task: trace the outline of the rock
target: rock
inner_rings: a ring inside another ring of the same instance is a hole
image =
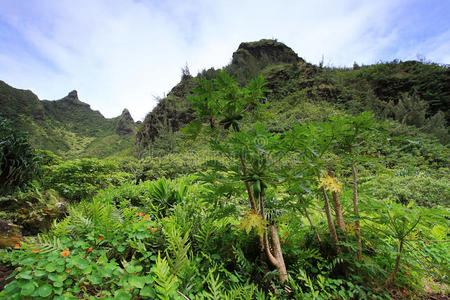
[[[71,91],[66,97],[66,98],[74,100],[79,100],[78,98],[77,91],[75,90]]]
[[[135,132],[135,126],[136,126],[132,117],[130,113],[127,109],[124,109],[119,119],[116,129],[116,133],[119,135],[126,135],[131,134]]]
[[[14,247],[14,246],[22,241],[22,235],[20,229],[20,227],[11,223],[7,221],[0,221],[0,249],[3,249],[9,247]]]
[[[9,266],[0,263],[0,291],[2,291],[4,289],[5,285],[15,279],[13,278],[7,279],[14,270],[14,267]]]

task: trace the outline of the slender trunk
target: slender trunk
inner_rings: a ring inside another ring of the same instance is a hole
[[[359,217],[358,202],[357,181],[357,175],[355,165],[353,162],[351,168],[352,168],[353,182],[353,206],[354,212],[357,218],[355,222],[355,229],[357,236],[358,240],[357,243],[358,251],[356,255],[356,258],[359,263],[362,259],[362,239],[361,234]]]
[[[403,240],[400,240],[398,250],[398,252],[394,269],[393,271],[387,280],[386,280],[381,289],[385,289],[390,286],[390,285],[394,280],[399,268],[400,261],[403,247]]]
[[[319,243],[319,245],[322,241],[316,227],[313,224],[309,216],[309,214],[306,208],[307,207],[303,207],[304,213],[315,233],[317,239]]]
[[[249,199],[252,209],[256,212],[258,211],[254,196],[250,183],[248,181],[244,181],[248,195]],[[248,172],[244,159],[243,155],[241,153],[240,158],[241,164],[244,177],[248,177]]]
[[[338,226],[339,229],[344,232],[346,231],[344,218],[343,215],[341,203],[339,195],[337,192],[333,191],[332,193],[331,191],[333,201],[333,205],[335,213],[336,218],[336,222]],[[334,178],[335,176],[334,172],[329,172],[329,175]]]
[[[288,280],[288,277],[286,268],[281,248],[280,241],[278,234],[278,231],[275,225],[272,223],[270,226],[271,237],[272,241],[272,246],[274,254],[274,256],[278,262],[278,266],[277,266],[279,273],[279,278],[281,282],[282,283],[283,283]]]
[[[333,220],[329,203],[328,196],[324,187],[322,185],[322,190],[324,198],[325,204],[324,206],[328,224],[329,230],[335,244],[336,250],[338,254],[341,252],[340,247],[338,244],[339,241],[338,238]]]
[[[273,222],[269,225],[271,240],[271,246],[270,244],[267,230],[268,229],[264,230],[264,235],[263,239],[264,243],[264,248],[266,255],[270,262],[274,267],[278,269],[279,273],[279,278],[282,284],[283,283],[288,280],[287,270],[285,264],[282,252],[279,238],[277,229]],[[261,215],[264,220],[266,220],[264,208],[263,199],[260,195],[260,201]],[[271,248],[273,249],[273,254],[271,249]]]

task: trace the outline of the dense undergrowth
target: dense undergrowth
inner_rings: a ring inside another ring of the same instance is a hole
[[[21,225],[28,237],[0,252],[0,261],[15,267],[14,278],[0,294],[5,299],[47,298],[60,299],[82,298],[147,299],[387,299],[393,297],[417,299],[431,292],[448,294],[449,162],[449,149],[434,137],[413,126],[394,122],[379,122],[369,112],[352,116],[342,109],[333,109],[319,101],[306,101],[296,110],[283,111],[283,105],[260,101],[265,92],[265,82],[259,77],[242,89],[228,74],[222,73],[216,79],[200,81],[191,100],[198,115],[184,130],[154,139],[143,158],[119,157],[107,160],[87,159],[64,161],[48,152],[39,151],[32,155],[24,140],[11,133],[8,145],[21,144],[26,158],[36,162],[33,174],[25,173],[29,165],[20,163],[20,150],[17,157],[5,156],[2,161],[2,177],[1,218]],[[21,172],[4,173],[11,168],[19,168]],[[269,114],[284,116],[270,119]]]

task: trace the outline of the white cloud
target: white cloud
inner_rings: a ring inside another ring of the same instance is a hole
[[[17,31],[23,40],[23,51],[0,51],[0,78],[16,87],[31,89],[42,99],[60,99],[73,89],[78,89],[80,99],[109,117],[117,116],[126,106],[136,119],[142,119],[155,105],[153,95],[160,96],[166,93],[179,81],[182,68],[187,61],[192,73],[211,67],[219,68],[230,62],[232,53],[236,50],[240,42],[274,37],[292,47],[300,56],[313,63],[318,63],[324,54],[325,61],[337,66],[350,65],[355,61],[367,64],[383,59],[389,49],[391,55],[398,54],[400,58],[411,56],[409,51],[393,46],[400,36],[402,27],[392,21],[405,1],[216,1],[134,1],[130,0],[100,1],[21,1],[7,0],[0,12],[0,19]],[[433,38],[434,46],[418,48],[428,58],[449,62],[449,41],[448,32]]]

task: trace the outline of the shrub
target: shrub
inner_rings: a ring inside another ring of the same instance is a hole
[[[94,195],[94,193],[109,186],[118,186],[123,183],[133,180],[133,175],[119,171],[118,167],[115,163],[107,161],[95,159],[84,159],[79,159],[66,161],[60,164],[50,166],[46,167],[43,175],[42,182],[43,186],[47,188],[53,188],[70,201],[77,201]]]
[[[39,166],[39,160],[34,150],[25,136],[15,131],[11,123],[7,119],[0,118],[0,192],[4,193],[8,193],[16,189],[25,187],[37,173]]]

